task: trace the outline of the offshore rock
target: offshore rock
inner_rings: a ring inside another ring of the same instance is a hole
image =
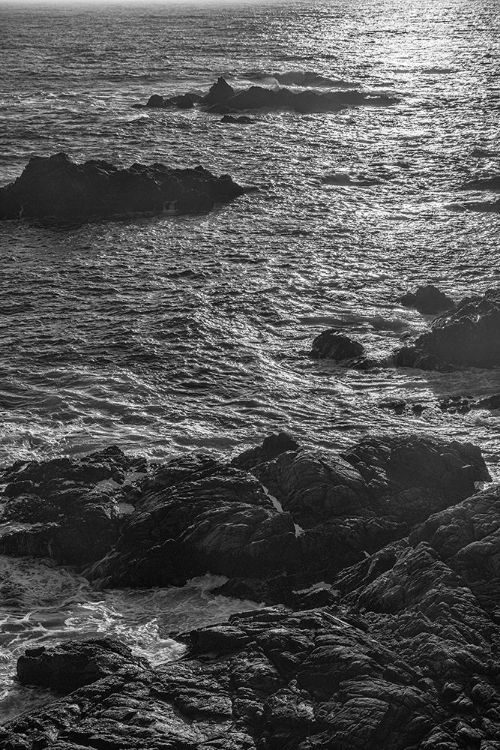
[[[395,103],[397,99],[384,95],[373,96],[356,90],[329,92],[320,92],[309,90],[296,92],[285,88],[272,89],[258,86],[252,86],[247,89],[236,93],[231,97],[223,101],[222,106],[231,108],[232,110],[281,109],[303,113],[337,112],[351,106],[386,106]],[[218,103],[210,106],[210,111],[218,111]]]
[[[221,122],[229,124],[251,124],[255,122],[255,120],[249,117],[244,115],[236,117],[232,115],[228,114],[229,115],[225,115],[221,118]]]
[[[208,93],[205,97],[204,101],[206,105],[224,104],[235,95],[235,91],[226,81],[223,77],[219,77],[216,83],[212,85]]]
[[[95,160],[80,164],[72,162],[67,155],[61,153],[48,157],[32,157],[22,174],[16,181],[0,189],[0,219],[39,218],[53,218],[59,220],[86,220],[94,218],[110,218],[144,214],[151,215],[171,210],[186,213],[210,210],[215,203],[228,201],[245,193],[246,189],[235,183],[229,175],[217,177],[200,166],[193,169],[173,169],[160,164],[147,165],[135,164],[127,169],[120,169],[104,161]]]
[[[310,356],[316,359],[331,359],[337,361],[341,361],[359,358],[364,354],[364,347],[359,343],[340,333],[335,329],[328,329],[319,334],[313,341]]]
[[[450,309],[455,307],[455,302],[445,294],[432,285],[418,287],[415,293],[408,292],[399,300],[404,307],[412,307],[425,314],[431,314]]]
[[[500,290],[493,289],[480,296],[468,297],[458,303],[455,310],[440,317],[433,321],[430,332],[422,335],[415,342],[413,346],[400,349],[394,356],[395,366],[414,367],[422,369],[448,371],[463,367],[494,368],[500,366]]]

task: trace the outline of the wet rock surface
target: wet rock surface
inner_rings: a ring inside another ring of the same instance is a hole
[[[185,213],[210,210],[216,203],[228,201],[243,194],[246,190],[234,182],[228,174],[218,178],[200,166],[193,169],[173,169],[157,163],[150,166],[135,164],[127,169],[120,169],[104,161],[89,161],[83,164],[72,162],[67,155],[61,153],[48,157],[33,157],[15,182],[0,189],[0,219],[39,218],[51,218],[59,220],[86,220],[94,218],[121,217],[144,214],[153,215],[169,210]]]
[[[493,289],[480,296],[467,297],[457,304],[456,309],[434,320],[430,331],[417,338],[414,345],[402,348],[394,356],[394,363],[399,367],[409,367],[446,372],[462,367],[495,368],[500,366],[500,290]]]
[[[480,451],[469,443],[447,443],[420,438],[365,439],[341,455],[312,453],[281,432],[225,464],[205,455],[182,455],[161,466],[147,466],[142,459],[129,459],[115,447],[77,461],[72,459],[17,465],[6,472],[8,506],[28,484],[56,508],[70,507],[93,483],[114,482],[110,490],[115,502],[127,495],[134,507],[109,554],[88,572],[113,585],[161,585],[184,580],[195,572],[224,570],[231,579],[217,592],[274,603],[269,607],[232,616],[227,622],[175,635],[188,649],[182,659],[154,668],[115,640],[99,638],[31,649],[18,662],[18,677],[23,683],[44,686],[64,695],[51,704],[0,727],[0,746],[6,750],[171,749],[331,750],[332,745],[362,750],[374,748],[463,750],[497,747],[500,730],[500,489],[494,486],[477,493],[476,484],[489,479]],[[59,500],[55,477],[61,477]]]
[[[19,462],[3,472],[2,481],[7,483],[4,492],[5,507],[0,520],[4,526],[0,535],[0,553],[15,556],[47,557],[61,564],[81,566],[100,559],[117,540],[123,520],[120,503],[134,504],[137,485],[146,469],[145,459],[128,457],[117,447],[111,447],[79,459],[63,458],[42,462]]]

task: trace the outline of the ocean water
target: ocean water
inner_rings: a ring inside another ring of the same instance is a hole
[[[500,416],[499,412],[442,413],[437,401],[448,394],[483,396],[500,392],[499,372],[471,370],[451,375],[388,367],[365,374],[308,358],[313,337],[331,326],[359,339],[373,356],[383,358],[428,327],[431,320],[398,304],[398,297],[424,283],[433,283],[455,299],[499,284],[498,215],[450,210],[464,199],[494,197],[460,189],[466,180],[500,173],[500,146],[498,134],[500,23],[497,0],[326,0],[213,4],[200,0],[199,4],[0,5],[0,186],[18,177],[30,157],[64,151],[77,161],[100,157],[118,165],[159,162],[178,167],[200,165],[260,189],[207,214],[89,223],[68,228],[14,220],[0,224],[0,467],[16,460],[80,454],[111,444],[158,461],[179,452],[201,449],[229,456],[277,430],[287,430],[306,446],[337,451],[367,434],[413,432],[475,442],[482,447],[493,476],[498,476]],[[158,633],[156,620],[171,596],[187,628],[237,609],[242,603],[210,599],[206,585],[195,582],[183,591],[96,594],[71,573],[28,562],[1,561],[25,595],[2,608],[4,715],[44,698],[18,689],[11,679],[15,657],[30,639],[54,640],[92,632],[114,632],[152,656],[178,653],[178,646]],[[330,115],[258,111],[253,125],[226,125],[203,111],[133,109],[152,94],[205,93],[220,74],[236,87],[257,83],[276,86],[273,74],[312,71],[364,92],[393,94],[399,101],[390,107],[358,107]],[[390,398],[426,406],[420,416],[379,408]],[[333,185],[323,181],[330,175],[376,179],[372,186]],[[40,583],[41,594],[26,594],[34,575]],[[46,602],[44,593],[56,588],[55,600]]]

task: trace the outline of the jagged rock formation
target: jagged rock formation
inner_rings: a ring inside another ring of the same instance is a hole
[[[1,521],[7,524],[0,537],[0,553],[15,556],[48,557],[61,564],[83,566],[103,557],[117,540],[123,520],[120,503],[133,503],[137,492],[133,479],[140,479],[147,468],[144,459],[127,457],[117,446],[77,459],[63,458],[42,462],[20,462],[4,472],[2,479],[8,483],[4,492],[6,503]]]
[[[149,215],[158,214],[170,210],[186,213],[209,210],[218,202],[228,201],[242,194],[248,190],[235,183],[229,175],[217,177],[200,166],[193,169],[173,169],[160,164],[147,165],[135,164],[127,169],[120,169],[104,161],[89,161],[84,164],[73,163],[66,154],[59,153],[50,157],[33,157],[16,181],[0,189],[0,219],[39,218],[53,218],[59,220],[86,220],[94,218],[124,217],[143,214]]]
[[[500,366],[500,290],[493,289],[480,296],[468,297],[459,302],[454,310],[433,321],[430,332],[421,335],[412,346],[400,349],[394,356],[395,366],[410,367],[447,372],[462,367],[493,368]]]
[[[232,466],[201,456],[184,456],[159,467],[146,467],[139,458],[134,464],[116,449],[76,460],[14,466],[6,475],[8,506],[23,488],[55,502],[58,492],[67,492],[69,507],[77,497],[76,476],[86,488],[90,482],[116,482],[112,492],[128,495],[135,507],[111,556],[102,562],[113,583],[125,572],[132,583],[138,566],[140,583],[162,565],[164,577],[188,564],[223,565],[236,576],[223,587],[234,595],[252,592],[294,608],[268,608],[231,616],[228,622],[176,635],[188,648],[183,658],[155,669],[113,640],[102,639],[29,649],[18,665],[19,680],[71,694],[0,727],[0,746],[6,750],[198,750],[212,748],[231,750],[329,750],[333,748],[403,750],[498,750],[500,731],[500,488],[475,491],[475,483],[489,479],[481,455],[475,446],[414,438],[366,439],[340,456],[325,456],[300,449],[290,436],[279,434],[235,458]],[[126,494],[122,477],[134,471],[142,477]],[[169,553],[173,541],[181,560]]]
[[[331,91],[321,91],[310,90],[297,91],[284,88],[270,88],[259,86],[252,86],[244,90],[236,90],[220,77],[203,98],[188,94],[178,97],[165,98],[156,94],[151,96],[146,106],[160,108],[175,106],[193,106],[193,103],[199,103],[211,112],[225,115],[244,110],[266,109],[282,109],[299,113],[307,113],[336,112],[352,106],[386,106],[394,104],[398,100],[385,94],[369,94],[353,89],[346,90],[343,82],[337,82],[343,90]],[[302,86],[311,86],[313,79],[304,74]],[[317,77],[317,85],[322,87],[327,79]],[[285,76],[280,82],[285,82],[288,80]],[[292,82],[299,80],[295,75]],[[330,80],[329,85],[336,83]]]

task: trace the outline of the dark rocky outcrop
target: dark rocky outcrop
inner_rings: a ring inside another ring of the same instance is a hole
[[[3,479],[7,483],[4,493],[6,503],[1,521],[6,524],[0,536],[0,553],[15,556],[47,557],[61,564],[83,566],[103,557],[117,540],[124,519],[119,504],[125,502],[130,506],[136,500],[137,484],[146,469],[145,460],[128,457],[116,446],[79,459],[61,458],[43,462],[20,462],[4,472]]]
[[[50,157],[33,157],[16,181],[0,189],[0,219],[39,218],[51,218],[59,220],[86,220],[94,218],[124,217],[143,214],[152,215],[172,210],[184,213],[210,210],[216,203],[228,201],[243,194],[247,190],[234,182],[229,175],[216,177],[200,166],[193,169],[173,169],[160,164],[147,165],[135,164],[127,169],[120,169],[104,161],[89,161],[84,164],[73,163],[66,154],[57,154]]]
[[[306,87],[314,85],[313,80],[320,86],[337,84],[341,90],[331,91],[318,91],[310,89],[300,90],[292,90],[285,88],[272,88],[261,86],[253,86],[243,90],[235,90],[222,76],[212,86],[205,97],[189,94],[172,97],[164,97],[157,94],[152,95],[145,106],[156,108],[176,106],[183,108],[200,104],[210,112],[227,115],[243,110],[270,109],[278,109],[307,114],[307,113],[336,112],[352,106],[387,106],[396,103],[397,99],[385,94],[368,94],[352,88],[347,89],[344,81],[335,82],[316,76],[312,78],[306,74],[300,74],[304,83],[299,84]],[[295,84],[299,79],[295,73],[289,81]],[[277,76],[280,82],[286,83],[288,76]]]
[[[283,591],[311,584],[319,572],[330,579],[342,568],[408,533],[417,522],[473,493],[475,482],[489,479],[480,451],[471,445],[410,438],[365,439],[342,456],[303,450],[290,436],[282,433],[267,438],[260,447],[246,451],[227,464],[204,455],[179,456],[158,467],[146,467],[143,459],[129,459],[117,447],[79,459],[57,459],[14,466],[5,473],[6,511],[0,537],[0,554],[45,557],[62,564],[88,566],[87,575],[104,586],[152,586],[183,585],[189,578],[208,572],[246,580],[288,577],[288,582],[278,580],[272,585]],[[128,514],[120,512],[126,502]]]
[[[235,95],[235,91],[226,81],[223,77],[219,77],[216,83],[212,85],[208,93],[205,97],[205,104],[210,105],[208,106],[215,105],[224,104]]]
[[[18,662],[19,680],[67,694],[0,727],[0,746],[6,750],[133,750],[331,750],[335,747],[357,750],[474,750],[497,750],[500,733],[500,487],[475,492],[475,483],[489,479],[480,452],[472,445],[416,438],[365,439],[338,457],[300,449],[290,436],[279,434],[233,460],[244,471],[203,456],[184,456],[149,470],[134,493],[136,509],[111,558],[104,562],[117,580],[121,564],[132,578],[136,564],[144,571],[148,555],[151,564],[188,565],[203,558],[212,565],[212,552],[236,568],[233,577],[219,592],[284,602],[288,605],[235,614],[228,621],[176,635],[187,649],[182,659],[153,668],[115,640],[101,639],[30,649]],[[83,482],[109,480],[110,473],[128,470],[125,457],[115,449],[77,462],[61,462],[62,477],[79,474]],[[12,467],[7,478],[20,490],[27,481],[47,492],[59,468],[55,462]],[[278,538],[270,520],[279,516],[302,526],[300,533]],[[285,572],[265,541],[271,541],[290,565],[287,546],[290,541],[299,563]],[[259,542],[254,551],[269,567],[260,569],[249,548]],[[181,563],[164,548],[175,541]],[[251,523],[264,511],[260,535]],[[309,582],[303,564],[309,565]]]
[[[433,314],[442,311],[449,310],[455,307],[454,301],[448,296],[432,285],[418,287],[415,293],[408,292],[399,300],[402,305],[406,307],[412,307],[425,314]]]
[[[500,290],[494,289],[481,296],[467,297],[457,304],[456,309],[436,319],[432,324],[430,332],[424,334],[417,339],[413,346],[405,347],[396,352],[394,358],[395,366],[444,371],[445,372],[464,367],[493,368],[500,366]]]
[[[233,463],[252,468],[253,475],[202,456],[175,459],[160,469],[143,485],[143,492],[135,513],[128,517],[114,549],[86,573],[106,586],[142,586],[180,584],[193,576],[211,572],[231,577],[265,579],[272,575],[297,576],[297,581],[306,586],[321,571],[326,577],[409,532],[413,525],[436,511],[474,492],[474,483],[489,477],[479,451],[471,445],[410,439],[365,440],[342,457],[295,449],[289,436],[277,436],[253,454],[245,453]]]
[[[251,124],[255,122],[255,120],[249,117],[244,115],[236,117],[232,115],[225,115],[221,118],[221,122],[228,124]]]
[[[359,358],[364,355],[364,347],[359,343],[340,333],[335,329],[328,329],[319,334],[313,341],[310,356],[316,359],[331,359],[337,361],[341,361]]]
[[[40,686],[61,693],[70,693],[79,688],[120,672],[128,677],[148,669],[150,665],[145,660],[134,656],[129,648],[118,641],[108,638],[97,638],[87,641],[71,641],[54,646],[48,649],[43,646],[27,649],[24,655],[19,658],[17,664],[17,676],[21,684]]]
[[[262,109],[283,109],[303,113],[336,112],[351,106],[386,106],[395,103],[395,99],[385,95],[371,95],[355,90],[349,90],[330,92],[318,92],[313,90],[295,91],[284,88],[274,89],[258,86],[252,86],[247,89],[236,93],[219,104],[212,104],[209,110],[217,112],[220,105],[236,111]]]
[[[381,363],[371,358],[365,356],[365,351],[363,345],[356,341],[342,334],[337,329],[327,329],[321,333],[313,340],[310,355],[313,359],[330,360],[334,361],[353,369],[364,370],[369,370],[380,365]]]

